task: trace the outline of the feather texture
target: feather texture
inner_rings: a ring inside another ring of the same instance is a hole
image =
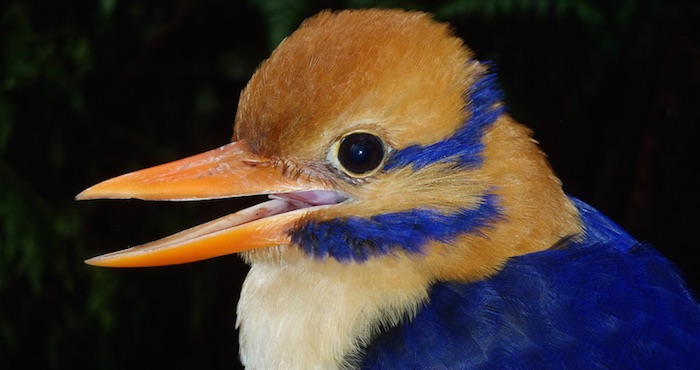
[[[189,158],[116,178],[82,192],[80,198],[130,193],[149,199],[202,199],[191,195],[203,189],[217,197],[268,194],[275,199],[150,244],[99,257],[96,262],[108,266],[174,263],[221,255],[222,251],[239,252],[252,267],[242,289],[238,312],[242,363],[252,368],[334,368],[361,365],[367,368],[693,368],[700,351],[700,308],[670,263],[648,246],[642,245],[588,205],[567,197],[530,131],[507,114],[494,73],[451,33],[447,25],[432,20],[428,14],[395,10],[320,12],[282,42],[256,72],[240,96],[232,144]],[[176,195],[172,195],[173,183],[180,184]],[[359,159],[370,158],[369,167]]]
[[[673,266],[653,249],[636,241],[594,209],[582,202],[574,200],[581,215],[586,231],[584,236],[567,240],[556,248],[511,258],[500,272],[487,280],[469,284],[454,282],[440,282],[431,288],[428,303],[413,320],[385,331],[366,348],[364,368],[400,369],[415,368],[509,368],[513,369],[572,368],[645,368],[652,369],[669,368],[688,369],[697,367],[700,350],[700,309]]]
[[[476,167],[482,163],[482,152],[484,148],[483,137],[485,131],[506,111],[502,102],[502,93],[497,84],[497,79],[495,73],[489,73],[482,76],[467,89],[467,106],[470,116],[462,126],[451,136],[437,143],[426,146],[413,145],[401,150],[390,158],[385,166],[387,170],[404,166],[412,166],[415,171],[419,171],[428,165],[440,161],[450,161],[458,167]],[[479,65],[475,60],[468,63]]]
[[[451,214],[443,214],[433,209],[416,209],[402,212],[382,214],[367,218],[353,217],[324,221],[311,221],[302,225],[292,232],[292,240],[310,255],[319,258],[331,257],[343,261],[361,262],[373,257],[390,253],[399,249],[412,253],[422,253],[425,246],[432,241],[451,243],[460,235],[467,233],[476,234],[498,220],[500,212],[497,203],[497,197],[487,193],[476,209],[463,209]]]

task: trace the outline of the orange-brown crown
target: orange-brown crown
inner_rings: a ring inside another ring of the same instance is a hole
[[[434,22],[428,14],[395,10],[350,11],[336,12],[323,12],[304,22],[298,30],[284,40],[253,76],[241,95],[235,126],[234,140],[245,139],[253,150],[262,155],[302,158],[306,160],[323,160],[331,144],[342,134],[351,130],[363,129],[385,133],[387,142],[394,148],[401,148],[411,144],[423,144],[441,140],[463,123],[466,115],[464,97],[465,89],[474,78],[474,66],[466,65],[472,55],[459,38],[453,36],[447,24]]]

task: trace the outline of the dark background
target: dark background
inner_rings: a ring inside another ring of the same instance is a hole
[[[698,127],[700,120],[700,2],[655,0],[591,0],[298,1],[290,5],[278,0],[222,1],[143,1],[121,0],[79,1],[9,1],[0,7],[0,367],[121,369],[154,366],[158,368],[234,368],[238,366],[234,310],[246,268],[235,255],[183,266],[126,270],[101,269],[83,265],[84,258],[151,240],[243,207],[243,201],[213,201],[196,204],[113,201],[74,202],[73,196],[89,185],[122,173],[214,148],[229,141],[239,92],[262,59],[305,18],[325,8],[384,6],[426,10],[436,13],[438,19],[449,21],[482,60],[491,60],[498,66],[509,109],[515,118],[533,128],[567,192],[599,208],[641,240],[650,241],[679,266],[694,290],[700,289],[700,259],[695,233],[699,224]]]

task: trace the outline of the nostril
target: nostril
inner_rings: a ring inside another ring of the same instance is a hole
[[[245,159],[241,161],[241,162],[249,166],[254,167],[267,167],[271,166],[271,162],[268,160],[259,160],[249,159]]]

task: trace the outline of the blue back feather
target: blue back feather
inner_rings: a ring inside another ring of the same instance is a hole
[[[587,232],[583,240],[571,239],[552,249],[512,258],[498,274],[489,279],[470,284],[440,282],[431,288],[430,301],[412,321],[383,332],[366,350],[364,368],[400,369],[439,368],[488,368],[529,369],[558,368],[650,368],[700,368],[700,306],[688,291],[674,267],[651,247],[639,243],[594,209],[575,199]]]

